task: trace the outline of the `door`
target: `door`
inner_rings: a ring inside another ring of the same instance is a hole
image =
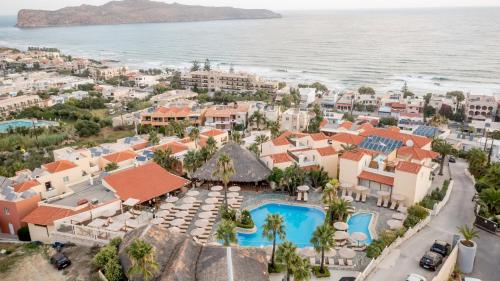
[[[9,222],[8,228],[9,226],[9,231],[11,235],[15,235],[15,233],[13,225],[10,223]]]

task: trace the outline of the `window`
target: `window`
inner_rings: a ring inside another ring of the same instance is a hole
[[[5,207],[3,211],[4,213],[4,215],[10,215],[10,213],[9,208]]]
[[[70,177],[66,176],[64,177],[63,178],[64,183],[65,182],[69,182],[69,178]]]
[[[45,183],[46,191],[52,190],[52,187],[51,182],[47,182]]]

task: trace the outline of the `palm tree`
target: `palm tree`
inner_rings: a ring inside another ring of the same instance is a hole
[[[207,141],[205,146],[210,158],[217,150],[217,143],[215,139],[211,136],[207,139]]]
[[[199,129],[195,127],[194,129],[193,127],[189,133],[189,139],[195,143],[195,147],[197,150],[198,146],[198,142],[200,134],[200,130]]]
[[[440,168],[439,175],[443,175],[443,168],[445,159],[447,155],[453,154],[457,151],[453,148],[454,147],[445,141],[445,140],[437,138],[432,141],[432,150],[439,153],[441,157],[440,162]]]
[[[311,272],[310,270],[311,266],[309,260],[300,258],[298,255],[294,266],[293,273],[294,281],[306,281],[310,280],[311,276]]]
[[[232,131],[231,134],[231,140],[237,144],[241,144],[241,142],[242,136],[240,132],[236,131]]]
[[[477,148],[472,148],[474,149],[470,149],[467,153],[467,158],[469,165],[469,170],[472,175],[476,177],[483,175],[487,167],[487,156],[485,152],[481,149]]]
[[[129,270],[129,275],[133,276],[135,275],[139,275],[146,281],[151,280],[155,274],[159,267],[159,266],[155,259],[155,250],[152,245],[140,239],[136,239],[126,248],[126,252],[131,262],[131,266]]]
[[[170,147],[166,149],[156,149],[153,156],[153,161],[165,169],[170,171],[173,170],[174,166],[177,162],[178,160],[174,157],[172,153],[172,149]]]
[[[324,255],[325,251],[331,250],[335,245],[335,241],[333,235],[335,230],[328,224],[322,224],[317,227],[312,236],[311,241],[315,249],[319,253],[321,253],[321,257],[320,272],[324,274]]]
[[[249,118],[251,123],[257,126],[257,130],[260,130],[260,124],[266,120],[265,116],[259,111],[255,111]]]
[[[337,201],[337,190],[339,186],[339,183],[337,179],[332,179],[326,186],[323,191],[322,196],[322,202],[329,207],[328,213],[328,218],[331,225],[333,225],[334,221],[334,213],[332,209],[332,206],[336,199]]]
[[[267,142],[269,139],[270,138],[265,135],[258,135],[257,137],[256,135],[255,141],[260,147],[260,153],[262,153],[262,149],[263,149],[262,147],[263,143]]]
[[[319,170],[311,170],[309,173],[309,177],[313,186],[313,187],[317,188],[318,187],[322,187],[326,185],[329,179],[328,174],[324,169],[322,166]]]
[[[224,219],[220,224],[217,229],[215,234],[217,240],[222,240],[224,246],[230,246],[231,243],[235,243],[237,242],[237,238],[235,229],[235,225],[233,221],[227,220]]]
[[[214,171],[214,176],[218,177],[223,183],[224,185],[224,203],[226,207],[227,205],[227,186],[230,181],[230,179],[235,173],[235,171],[232,159],[230,158],[228,154],[224,153],[219,156],[219,157],[217,161],[217,168],[215,172]]]
[[[283,178],[283,183],[287,188],[290,195],[294,196],[296,192],[296,187],[303,184],[305,180],[304,171],[300,169],[301,168],[295,162],[293,165],[286,168],[285,167]]]
[[[252,143],[249,147],[248,145],[247,149],[252,152],[258,157],[260,156],[260,151],[259,146],[256,142]]]
[[[357,145],[353,144],[341,144],[341,150],[340,152],[341,154],[348,151],[353,151],[353,152],[357,150]]]
[[[282,243],[282,244],[278,246],[276,260],[279,263],[284,266],[285,272],[285,279],[286,281],[290,281],[290,277],[293,273],[293,269],[296,263],[297,259],[296,247],[293,243],[289,241],[286,241]]]
[[[183,160],[183,165],[189,177],[190,177],[195,170],[199,168],[202,164],[201,154],[198,152],[190,150],[186,154]]]
[[[267,127],[270,131],[271,132],[271,136],[273,139],[279,136],[280,132],[280,122],[278,121],[268,121],[267,123]]]
[[[346,216],[351,205],[351,203],[343,199],[336,199],[330,207],[333,213],[337,215],[337,219],[341,221],[344,221],[345,216]]]
[[[497,214],[500,210],[500,189],[490,188],[486,188],[481,191],[479,196],[480,200],[480,202],[486,206],[488,210],[489,213],[493,214]]]
[[[275,250],[276,240],[278,236],[282,240],[286,238],[285,231],[284,220],[282,216],[278,214],[268,214],[265,220],[263,227],[263,231],[262,235],[268,239],[273,241],[272,254],[270,263],[274,268],[275,260]]]
[[[475,230],[473,226],[469,227],[468,225],[464,225],[460,227],[458,227],[459,232],[463,237],[466,240],[461,243],[469,247],[473,247],[474,243],[473,245],[472,239],[477,238],[479,238],[479,232],[476,230]]]
[[[149,141],[152,146],[158,145],[160,141],[160,139],[156,131],[152,129],[151,130],[149,133]]]

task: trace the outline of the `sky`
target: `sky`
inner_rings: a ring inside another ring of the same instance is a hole
[[[402,8],[439,7],[457,7],[480,6],[500,6],[500,0],[177,0],[176,2],[183,4],[190,4],[210,6],[229,6],[241,8],[262,8],[276,10],[308,10],[331,9],[364,9],[368,8],[373,9]],[[5,15],[15,15],[21,9],[34,9],[53,10],[69,6],[77,6],[82,4],[101,5],[111,0],[0,0],[0,14]],[[175,1],[162,0],[165,2],[170,3]]]

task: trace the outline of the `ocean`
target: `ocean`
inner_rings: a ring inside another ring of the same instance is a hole
[[[228,69],[231,64],[238,70],[254,72],[268,78],[284,80],[297,83],[322,82],[334,89],[356,89],[362,85],[372,86],[378,91],[401,89],[405,80],[412,91],[419,93],[459,90],[476,94],[500,94],[500,8],[444,8],[437,9],[379,10],[321,11],[282,12],[283,18],[277,19],[145,24],[19,29],[14,27],[16,19],[8,16],[0,17],[0,45],[24,49],[30,46],[57,47],[65,53],[92,58],[118,60],[135,68],[166,67],[188,68],[192,60],[204,61],[208,57],[214,68]]]

